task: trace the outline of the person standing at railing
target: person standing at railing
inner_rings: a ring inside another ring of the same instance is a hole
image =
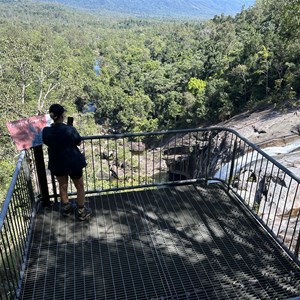
[[[74,208],[68,197],[68,179],[71,178],[77,190],[77,216],[80,221],[88,220],[92,212],[91,209],[85,206],[85,194],[83,178],[83,169],[86,165],[85,157],[83,156],[78,147],[81,143],[81,137],[75,127],[64,123],[65,115],[65,111],[64,107],[58,104],[54,104],[50,106],[49,111],[50,116],[54,121],[51,127],[44,127],[42,134],[43,142],[48,146],[49,158],[48,167],[52,174],[56,176],[59,185],[60,197],[61,197],[62,213],[64,216],[68,216],[73,212]]]

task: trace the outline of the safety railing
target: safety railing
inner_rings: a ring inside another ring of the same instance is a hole
[[[222,182],[231,193],[235,194],[253,215],[278,241],[286,250],[291,252],[295,257],[299,257],[300,237],[300,179],[256,146],[233,130],[222,128],[199,129],[131,134],[121,134],[85,137],[81,149],[86,157],[88,164],[84,174],[85,178],[85,187],[87,194],[126,189],[148,188],[163,185],[202,181],[207,183]],[[51,192],[57,197],[57,190],[55,181],[51,185],[55,189]],[[74,194],[74,190],[70,189],[70,194]]]
[[[157,188],[163,185],[182,184],[197,182],[202,182],[206,184],[218,184],[229,191],[253,216],[255,220],[261,223],[264,227],[299,265],[300,229],[300,179],[254,145],[234,131],[226,128],[204,128],[161,132],[109,135],[84,137],[80,149],[85,154],[88,164],[84,171],[84,178],[86,194],[91,195],[128,189]],[[41,174],[37,174],[34,161],[37,156],[30,152],[22,152],[3,207],[1,211],[0,227],[1,231],[0,249],[1,261],[0,269],[1,281],[1,298],[10,299],[17,295],[27,250],[26,246],[30,238],[30,231],[36,200],[46,195],[35,181],[41,181]],[[54,200],[58,201],[58,187],[55,179],[48,171],[46,176],[47,194]],[[69,188],[70,197],[75,196],[74,187],[70,183]],[[47,166],[47,150],[44,146],[44,157]]]
[[[34,215],[34,209],[38,193],[38,187],[32,179],[36,178],[35,169],[30,156],[30,152],[23,151],[20,155],[12,179],[9,189],[1,210],[0,219],[0,299],[15,299],[18,295],[25,259],[27,255],[30,232]]]

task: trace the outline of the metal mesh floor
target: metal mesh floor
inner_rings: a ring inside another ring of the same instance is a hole
[[[89,198],[89,204],[95,213],[89,222],[78,222],[73,215],[68,219],[60,216],[58,203],[51,209],[41,210],[36,217],[32,242],[21,291],[20,299],[162,299],[287,299],[300,295],[300,269],[289,259],[266,233],[218,186],[203,187],[192,185],[122,193]]]

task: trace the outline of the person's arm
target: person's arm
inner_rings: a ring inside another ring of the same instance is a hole
[[[75,127],[72,127],[73,131],[73,136],[75,144],[75,145],[80,146],[82,141],[82,138],[78,132]]]
[[[47,131],[46,126],[44,129],[43,127],[42,134],[42,142],[47,145],[47,140],[46,129]]]

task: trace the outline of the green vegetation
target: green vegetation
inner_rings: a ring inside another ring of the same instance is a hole
[[[300,57],[299,1],[271,0],[257,0],[255,7],[243,11],[234,17],[217,16],[207,22],[126,18],[117,17],[113,19],[105,16],[97,17],[91,14],[86,14],[54,4],[36,3],[28,1],[0,1],[0,108],[1,122],[0,127],[1,185],[6,186],[16,155],[16,150],[7,134],[6,122],[46,112],[51,103],[58,102],[67,107],[70,115],[75,115],[75,125],[83,135],[101,134],[103,127],[113,127],[129,132],[193,127],[226,119],[244,110],[257,108],[272,104],[278,107],[296,107],[300,89],[299,71]],[[92,102],[96,112],[84,113],[86,106]],[[97,61],[99,66],[99,74],[93,69]],[[1,186],[2,192],[7,189]]]

